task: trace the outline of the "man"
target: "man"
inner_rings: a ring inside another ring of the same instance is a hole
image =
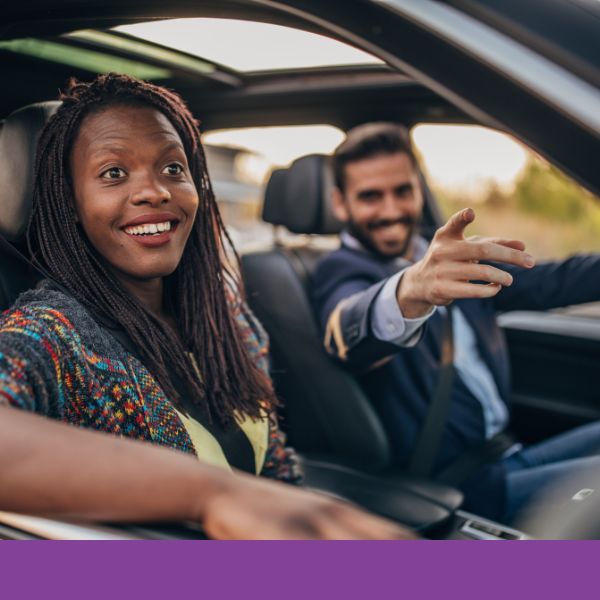
[[[464,229],[476,217],[471,209],[461,210],[436,232],[430,244],[416,233],[424,206],[417,163],[404,129],[390,123],[362,125],[350,131],[333,156],[336,185],[333,200],[334,214],[347,225],[341,236],[341,247],[320,261],[314,277],[314,300],[325,335],[325,348],[358,375],[388,431],[397,464],[409,466],[433,396],[447,394],[450,400],[433,466],[433,475],[447,477],[463,470],[463,480],[454,480],[466,494],[466,509],[510,522],[539,488],[580,466],[600,465],[600,457],[581,458],[594,453],[600,442],[600,423],[586,426],[527,449],[499,437],[509,424],[508,400],[510,396],[509,365],[505,341],[494,317],[497,310],[541,310],[600,299],[600,256],[578,256],[562,262],[536,265],[521,241],[500,238],[464,239]],[[435,392],[440,377],[447,377],[448,368],[453,371],[447,391]],[[454,343],[454,352],[447,350],[450,336]],[[448,360],[450,366],[441,370],[442,360]],[[488,453],[487,463],[479,459]]]

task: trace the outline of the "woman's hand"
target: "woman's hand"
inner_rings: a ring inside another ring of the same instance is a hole
[[[350,504],[325,495],[308,491],[289,485],[236,473],[220,492],[215,492],[208,502],[204,503],[201,519],[203,527],[208,536],[215,539],[296,539],[362,540],[401,539],[416,539],[415,534],[396,524],[363,511]]]

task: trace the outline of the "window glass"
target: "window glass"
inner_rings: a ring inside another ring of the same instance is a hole
[[[562,172],[509,136],[486,128],[476,126],[420,125],[411,130],[413,141],[427,179],[446,217],[467,206],[474,208],[477,217],[467,230],[468,235],[499,236],[522,240],[537,260],[559,259],[575,253],[600,252],[600,199],[592,195]],[[600,302],[560,310],[581,316],[600,317]]]
[[[600,200],[510,136],[480,126],[420,125],[412,129],[412,137],[428,180],[446,216],[466,206],[472,206],[476,213],[476,220],[467,231],[474,235],[499,235],[523,240],[531,253],[539,259],[561,258],[574,253],[600,251]]]
[[[313,153],[331,154],[344,137],[344,133],[339,129],[329,125],[311,125],[305,126],[267,127],[235,129],[212,131],[202,136],[207,152],[207,159],[212,182],[225,222],[236,246],[243,251],[264,244],[272,239],[272,228],[261,220],[264,189],[273,169],[287,166],[297,158]]]
[[[107,52],[114,51],[118,54],[123,53],[149,61],[156,61],[168,64],[185,70],[192,73],[196,73],[201,75],[214,73],[216,69],[213,64],[168,48],[137,39],[110,32],[88,29],[79,30],[60,36],[64,38],[94,45],[104,48]],[[72,48],[72,53],[77,53],[80,48]],[[166,76],[172,76],[168,72]]]
[[[146,22],[116,27],[115,30],[213,61],[239,71],[269,70],[359,64],[383,64],[380,60],[347,44],[316,34],[278,25],[230,19],[190,18]]]
[[[173,76],[169,69],[147,64],[143,62],[110,54],[110,53],[72,46],[58,42],[31,38],[23,38],[4,41],[0,41],[0,50],[6,50],[40,59],[49,61],[88,71],[93,74],[100,73],[114,72],[125,73],[139,78],[157,80],[163,79]]]

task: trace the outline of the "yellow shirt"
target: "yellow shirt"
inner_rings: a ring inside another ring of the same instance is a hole
[[[219,443],[211,433],[197,421],[188,417],[178,411],[176,411],[192,442],[198,458],[210,464],[232,470]],[[268,445],[269,425],[266,415],[262,420],[254,421],[247,417],[236,417],[237,423],[250,442],[254,452],[256,475],[260,474],[264,463]]]

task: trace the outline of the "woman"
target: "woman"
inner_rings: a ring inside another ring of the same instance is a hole
[[[233,273],[222,264],[225,233],[211,189],[197,125],[179,97],[166,89],[113,73],[88,84],[73,82],[62,98],[63,104],[41,134],[36,165],[33,214],[28,234],[32,256],[52,278],[21,297],[0,319],[0,509],[60,517],[117,521],[198,520],[213,538],[398,538],[407,534],[395,525],[328,498],[250,476],[243,471],[297,484],[300,475],[292,452],[286,449],[274,416],[276,401],[267,372],[264,333],[241,301]]]

